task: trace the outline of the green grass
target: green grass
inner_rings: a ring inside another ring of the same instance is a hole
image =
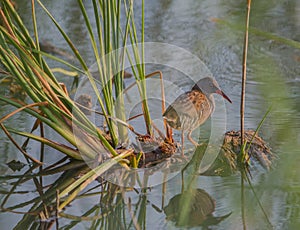
[[[40,142],[42,146],[47,145],[76,160],[97,160],[98,165],[93,170],[89,170],[78,180],[59,192],[58,199],[62,201],[59,206],[59,211],[68,204],[89,184],[101,174],[118,162],[125,168],[137,167],[140,156],[136,159],[132,149],[123,149],[116,151],[116,147],[128,141],[128,126],[126,122],[124,99],[124,74],[123,70],[126,57],[130,60],[143,106],[143,114],[146,126],[146,132],[152,136],[151,119],[147,102],[146,81],[144,58],[144,0],[142,0],[142,15],[141,28],[139,32],[135,25],[135,18],[133,10],[133,2],[124,0],[102,1],[92,0],[94,15],[89,15],[82,0],[78,0],[78,6],[81,11],[89,37],[88,43],[92,46],[93,52],[99,75],[99,79],[93,77],[86,62],[68,35],[41,1],[31,1],[32,13],[33,36],[31,36],[28,29],[29,25],[25,25],[12,4],[7,0],[3,0],[1,4],[0,15],[1,20],[0,33],[0,62],[6,77],[12,78],[25,91],[29,98],[24,101],[0,95],[0,101],[15,107],[15,111],[0,118],[0,126],[14,145],[22,152],[28,163],[44,164],[26,152],[27,141],[22,146],[13,139],[15,134]],[[108,134],[97,127],[81,110],[55,76],[55,72],[47,64],[45,57],[50,58],[65,65],[73,71],[87,76],[88,80],[100,106],[108,129]],[[36,3],[43,9],[56,27],[72,51],[80,66],[75,66],[61,59],[41,51],[39,45],[39,39],[38,22],[35,15]],[[19,130],[17,125],[13,127],[7,127],[6,120],[23,111],[36,119],[30,130]],[[63,139],[63,144],[39,134],[34,130],[44,130],[44,126],[49,127]],[[128,42],[133,52],[133,57],[127,48]],[[128,157],[135,158],[131,161],[121,160]],[[97,85],[100,82],[104,89],[99,89]],[[92,20],[96,21],[96,27],[92,27]],[[125,27],[121,26],[121,20],[125,20]],[[68,194],[68,198],[63,197]]]

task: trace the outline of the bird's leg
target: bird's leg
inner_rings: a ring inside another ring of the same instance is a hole
[[[181,156],[184,157],[184,132],[182,129],[181,136],[181,142],[182,146],[181,147]]]
[[[198,147],[200,145],[194,140],[193,140],[191,136],[192,130],[190,130],[187,135],[187,137],[192,144],[196,146],[194,147]]]

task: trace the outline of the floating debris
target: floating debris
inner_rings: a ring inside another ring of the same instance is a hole
[[[25,91],[22,87],[22,86],[13,81],[12,81],[10,85],[9,86],[9,91],[10,97],[17,98],[23,101],[24,101],[27,95]]]
[[[82,112],[86,115],[91,115],[92,103],[92,97],[90,95],[86,94],[83,94],[81,95],[77,98],[75,102],[79,104],[81,106],[79,107]]]
[[[23,163],[19,161],[13,160],[7,163],[7,164],[9,168],[15,172],[16,171],[20,171],[26,164]]]
[[[73,56],[66,51],[62,49],[56,47],[48,41],[46,40],[41,40],[39,43],[39,44],[41,51],[52,54],[59,55],[65,57],[69,59],[74,59],[74,56]]]

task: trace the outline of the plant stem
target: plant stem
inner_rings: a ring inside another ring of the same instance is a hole
[[[239,157],[239,162],[242,166],[245,158],[245,148],[244,127],[244,119],[245,99],[246,78],[247,72],[247,62],[248,42],[248,34],[249,28],[250,12],[251,0],[247,0],[247,9],[246,20],[245,35],[244,40],[243,59],[242,80],[241,98],[240,111],[240,115],[241,135],[241,151]],[[242,187],[241,195],[242,215],[243,229],[245,230],[246,228],[246,223],[244,205],[245,207],[244,200],[244,191],[245,193],[244,186],[244,170],[242,167],[241,171],[242,175],[241,176],[241,189]]]
[[[240,110],[240,116],[241,136],[241,146],[243,146],[245,141],[244,138],[244,120],[245,100],[245,92],[246,84],[247,66],[247,62],[248,42],[248,33],[249,29],[250,13],[251,0],[247,0],[247,7],[246,24],[244,41],[243,60],[242,79],[241,99]],[[241,159],[243,158],[244,152],[242,151],[240,155]]]

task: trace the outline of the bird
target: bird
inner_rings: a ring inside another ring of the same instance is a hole
[[[215,106],[214,98],[213,94],[219,94],[228,101],[232,103],[228,96],[221,90],[216,80],[211,77],[206,77],[201,79],[193,86],[191,90],[184,93],[177,97],[174,102],[170,104],[163,114],[163,118],[167,121],[166,122],[170,127],[181,131],[182,156],[184,156],[184,133],[187,132],[187,137],[191,143],[197,147],[198,143],[192,139],[191,135],[194,129],[195,129],[205,122],[211,115],[213,113]]]

